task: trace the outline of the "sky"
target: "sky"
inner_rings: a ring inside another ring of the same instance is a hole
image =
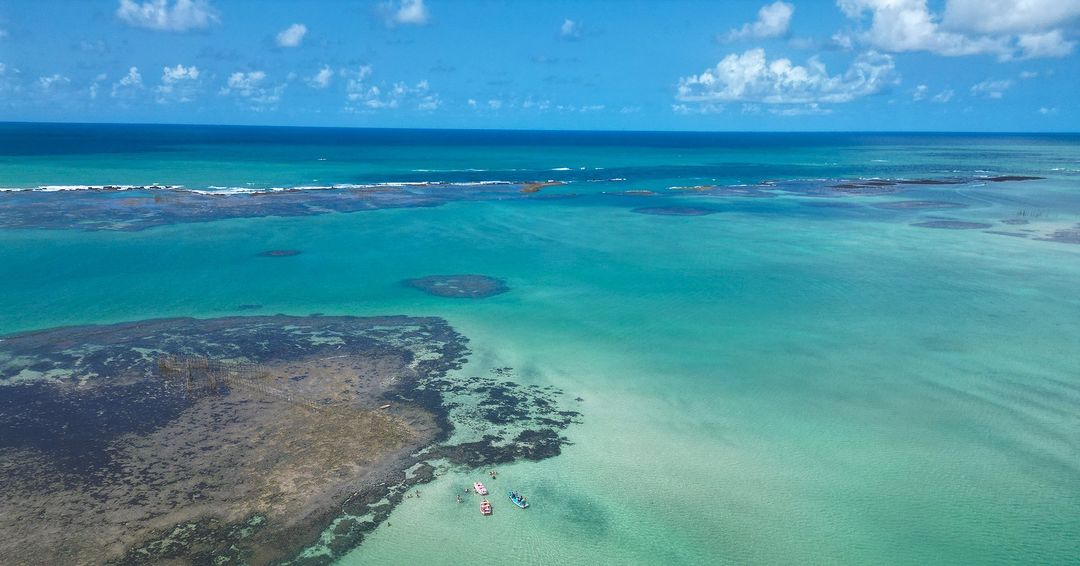
[[[763,130],[1080,131],[1080,110],[1075,102],[1080,88],[1080,0],[783,0],[779,1],[489,0],[0,0],[0,121],[125,122],[369,127],[749,131]]]

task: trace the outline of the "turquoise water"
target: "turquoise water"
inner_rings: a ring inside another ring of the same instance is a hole
[[[375,139],[297,140],[286,131],[238,131],[262,139],[180,144],[191,132],[160,130],[168,146],[122,142],[102,153],[69,140],[67,150],[49,150],[48,138],[15,150],[9,125],[0,171],[0,186],[167,183],[199,188],[420,180],[566,180],[552,191],[585,196],[554,200],[480,200],[433,207],[176,224],[136,232],[0,229],[0,333],[168,316],[214,317],[236,314],[237,304],[261,304],[256,314],[438,315],[469,337],[472,355],[464,373],[511,365],[524,382],[556,386],[581,399],[582,423],[567,430],[573,444],[552,460],[501,467],[494,493],[511,487],[528,495],[533,507],[523,512],[501,503],[489,519],[453,497],[483,473],[447,468],[419,499],[406,499],[342,564],[575,563],[1074,563],[1080,555],[1080,302],[1080,244],[1040,240],[1080,223],[1080,137],[779,135],[681,138],[677,135],[471,134]],[[935,178],[966,177],[964,185],[907,187],[897,194],[842,196],[849,209],[804,206],[822,200],[791,193],[765,199],[668,191],[672,185],[756,183],[762,179]],[[398,281],[432,273],[481,273],[504,278],[512,292],[474,302],[422,295]],[[937,216],[993,224],[991,231],[1033,230],[1020,238],[974,230],[934,230],[911,225]],[[689,217],[635,214],[631,208],[658,204],[718,208],[718,214]],[[966,209],[884,211],[875,204],[916,199],[956,201]],[[996,174],[1034,174],[1047,179],[992,184],[971,179]],[[655,197],[619,197],[600,192],[643,188],[665,193]],[[301,248],[299,256],[268,259],[255,254],[269,248]]]

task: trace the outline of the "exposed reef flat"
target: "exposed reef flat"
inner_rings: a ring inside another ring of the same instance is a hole
[[[503,280],[488,276],[473,274],[459,274],[455,275],[432,275],[420,278],[402,280],[403,285],[420,290],[435,296],[453,298],[484,298],[504,293],[510,290]]]
[[[532,182],[523,184],[520,190],[523,193],[536,193],[547,187],[558,186],[565,184],[557,181],[545,181],[543,182]]]
[[[914,226],[926,228],[958,230],[985,229],[994,227],[993,225],[985,223],[964,221],[939,219],[921,222],[912,224]]]
[[[640,214],[664,216],[700,216],[718,213],[720,210],[699,207],[683,206],[666,206],[664,207],[645,207],[632,209],[632,212]]]
[[[579,198],[589,193],[543,191],[548,187],[566,184],[559,181],[529,182],[480,181],[455,183],[411,182],[268,189],[194,190],[173,186],[82,186],[66,188],[45,187],[40,190],[0,190],[0,228],[30,228],[135,231],[169,224],[271,216],[301,216],[395,208],[439,206],[448,202],[517,199],[532,201]],[[1002,175],[994,177],[965,177],[933,179],[812,179],[770,180],[751,185],[727,185],[707,184],[671,187],[662,193],[640,190],[605,192],[606,195],[643,196],[677,200],[686,194],[737,199],[759,199],[788,195],[802,197],[842,198],[898,194],[915,187],[938,186],[983,186],[990,182],[1028,181],[1041,178],[1021,175]],[[635,210],[647,214],[652,210],[696,208],[691,206],[658,206]]]
[[[103,326],[70,327],[6,336],[0,342],[0,508],[0,554],[10,563],[164,563],[264,564],[294,557],[303,547],[325,543],[331,548],[315,561],[324,564],[359,543],[390,511],[400,488],[435,477],[426,459],[440,458],[462,467],[523,458],[541,459],[558,454],[567,440],[560,434],[578,415],[558,408],[562,392],[516,385],[510,371],[484,379],[453,376],[467,355],[466,340],[439,318],[391,317],[299,317],[275,316],[210,319],[163,319]],[[190,386],[191,360],[212,360],[229,368],[258,368],[213,384]],[[464,445],[444,444],[455,427],[486,431]],[[177,354],[190,361],[177,370],[162,354]]]
[[[453,201],[529,197],[528,193],[521,193],[521,184],[493,182],[470,184],[405,183],[398,185],[311,187],[238,193],[232,192],[195,191],[173,187],[90,187],[77,190],[49,191],[24,190],[0,192],[0,228],[34,228],[135,231],[172,223],[210,221],[222,219],[273,216],[301,216],[391,208],[438,206]]]

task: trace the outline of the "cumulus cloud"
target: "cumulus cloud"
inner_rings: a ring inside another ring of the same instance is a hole
[[[52,75],[39,77],[38,83],[42,90],[48,91],[53,89],[55,87],[64,86],[70,84],[70,80],[68,77],[58,74],[54,74]]]
[[[986,80],[974,85],[970,88],[970,93],[974,96],[985,96],[986,98],[999,99],[1003,97],[1003,92],[1013,86],[1014,81],[1010,79],[1004,80]]]
[[[234,72],[227,78],[226,86],[219,89],[219,95],[226,96],[234,96],[238,102],[242,102],[254,111],[274,110],[287,86],[285,83],[274,85],[266,84],[267,74],[263,71],[257,70],[246,72]]]
[[[848,102],[857,98],[879,92],[897,82],[894,63],[890,56],[873,52],[863,53],[856,58],[845,73],[837,75],[829,75],[824,64],[814,57],[804,65],[795,65],[785,57],[769,61],[763,49],[749,49],[742,54],[729,54],[714,67],[701,73],[680,79],[676,97],[680,103],[715,104],[739,102],[798,105]],[[692,107],[686,104],[685,108],[679,107],[676,111],[691,111]]]
[[[346,103],[345,110],[349,112],[371,112],[384,109],[411,108],[422,111],[432,111],[443,105],[440,96],[431,90],[427,80],[422,80],[412,85],[402,82],[374,84],[368,80],[374,69],[369,65],[364,65],[355,70],[344,70],[340,73],[346,78],[345,90],[346,94]]]
[[[275,40],[276,44],[280,47],[298,47],[301,43],[307,32],[307,28],[304,24],[298,23],[294,23],[277,34]]]
[[[334,74],[332,70],[329,66],[323,66],[320,70],[304,81],[313,88],[320,89],[326,89],[330,84]]]
[[[1080,0],[949,0],[946,4],[942,21],[944,27],[987,34],[1037,32],[1057,27],[1080,15]]]
[[[423,0],[400,0],[394,1],[392,0],[379,4],[379,11],[383,14],[386,25],[393,27],[399,25],[424,25],[428,23],[430,19],[430,15],[425,5]]]
[[[953,97],[955,93],[953,89],[946,89],[935,95],[932,99],[932,101],[940,103],[946,103],[950,101]]]
[[[143,84],[142,77],[137,67],[131,66],[126,75],[112,85],[111,96],[115,98],[131,98],[144,88]]]
[[[171,3],[167,0],[147,0],[140,3],[133,0],[120,0],[116,14],[119,19],[132,26],[162,31],[174,31],[179,32],[195,29],[204,29],[219,22],[218,16],[208,0],[175,0]]]
[[[1080,14],[1080,0],[947,0],[943,16],[930,11],[926,0],[837,0],[838,5],[849,18],[860,20],[870,13],[870,27],[857,36],[860,41],[882,50],[891,52],[924,51],[947,56],[962,56],[980,54],[996,55],[1001,61],[1018,58],[1061,57],[1072,52],[1076,42],[1067,39],[1061,27]]]
[[[782,1],[778,1],[759,8],[757,21],[745,24],[739,29],[734,29],[728,32],[724,38],[728,41],[735,41],[745,39],[755,39],[781,37],[787,35],[791,18],[795,9],[793,5]]]
[[[930,100],[939,103],[945,103],[952,99],[954,91],[950,89],[946,89],[931,97],[928,85],[921,84],[916,86],[913,92],[913,100],[915,101]]]
[[[186,67],[180,63],[173,67],[164,66],[161,82],[155,90],[155,101],[160,104],[164,104],[175,101],[183,103],[193,101],[198,93],[200,72],[194,65]]]
[[[582,36],[582,32],[580,24],[572,20],[567,18],[560,27],[560,37],[567,39],[577,39]]]
[[[810,103],[805,105],[779,108],[770,108],[769,112],[775,115],[782,116],[826,115],[832,113],[831,109],[822,107],[817,103]]]
[[[1059,58],[1067,56],[1073,52],[1076,42],[1065,39],[1062,30],[1053,30],[1043,33],[1020,34],[1017,39],[1017,45],[1020,50],[1020,57],[1025,59],[1034,58]]]

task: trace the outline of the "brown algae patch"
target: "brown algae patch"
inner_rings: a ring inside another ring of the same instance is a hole
[[[162,319],[103,326],[61,328],[8,336],[0,341],[0,517],[0,555],[14,563],[176,563],[263,564],[287,559],[319,539],[332,541],[320,564],[353,548],[393,508],[394,494],[402,485],[430,480],[421,451],[463,466],[557,455],[567,440],[559,434],[578,414],[557,410],[560,392],[526,389],[506,379],[452,378],[467,353],[466,340],[439,318],[289,316],[206,319]],[[444,444],[454,427],[475,427],[477,418],[489,432],[463,449]],[[342,515],[342,505],[375,516],[328,537],[324,530]],[[464,401],[445,401],[457,394],[487,409],[481,412],[453,409]],[[523,398],[533,404],[506,404],[503,400]]]
[[[402,280],[402,285],[417,289],[434,296],[450,298],[484,298],[504,293],[511,290],[503,280],[489,276],[473,274],[458,274],[454,275],[432,275],[419,278]]]

